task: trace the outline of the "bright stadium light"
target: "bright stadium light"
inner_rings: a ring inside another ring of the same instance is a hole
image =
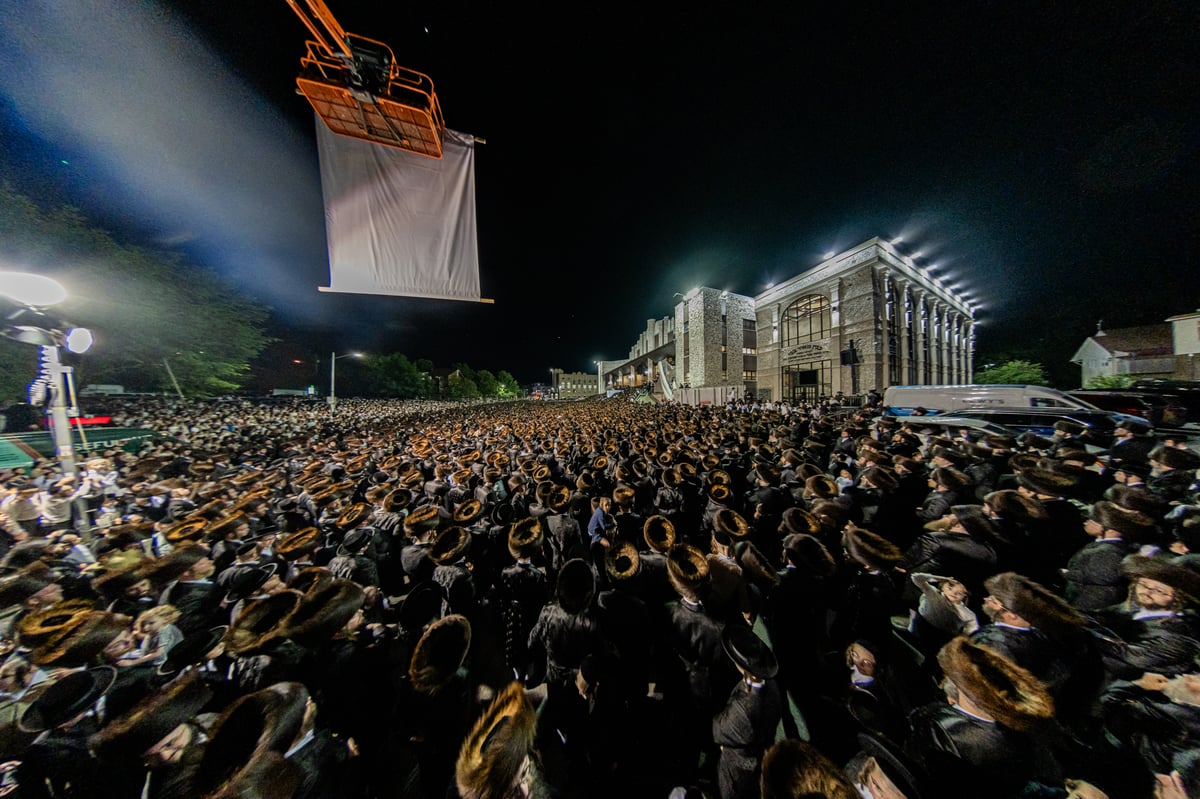
[[[80,354],[87,352],[94,343],[94,337],[88,328],[72,328],[66,335],[65,340],[65,344],[68,350],[73,353]]]
[[[12,272],[0,272],[0,293],[23,305],[38,308],[48,307],[63,302],[68,296],[65,288],[58,282],[50,278],[32,273]]]

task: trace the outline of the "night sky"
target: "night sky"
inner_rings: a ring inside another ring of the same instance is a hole
[[[482,292],[495,306],[317,293],[328,279],[312,112],[293,85],[307,32],[283,0],[146,2],[37,0],[0,25],[0,131],[4,175],[40,199],[75,203],[129,240],[174,246],[274,309],[271,334],[281,339],[264,361],[286,363],[335,348],[390,352],[513,372],[522,381],[544,379],[549,367],[590,371],[595,358],[623,358],[647,319],[669,314],[674,293],[703,284],[752,295],[874,235],[903,239],[899,247],[981,305],[977,363],[998,354],[1032,356],[1059,374],[1078,374],[1063,362],[1095,327],[1153,323],[1200,306],[1195,256],[1200,219],[1197,167],[1200,70],[1200,5],[1193,3],[859,3],[840,8],[739,3],[522,5],[327,1],[345,29],[390,43],[399,63],[432,76],[449,126],[487,139],[476,155]]]

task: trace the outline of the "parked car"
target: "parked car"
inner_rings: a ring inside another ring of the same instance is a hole
[[[1200,382],[1152,378],[1136,380],[1130,388],[1142,392],[1148,392],[1160,394],[1169,394],[1177,398],[1188,410],[1188,422],[1200,423]]]
[[[1151,422],[1155,427],[1177,427],[1187,423],[1188,409],[1176,395],[1117,389],[1072,390],[1069,395],[1083,400],[1101,409],[1144,418]]]
[[[997,423],[1020,432],[1030,431],[1048,437],[1054,433],[1054,423],[1064,420],[1075,422],[1087,428],[1084,438],[1086,443],[1099,447],[1107,447],[1111,445],[1116,425],[1125,415],[1099,409],[986,407],[962,409],[932,417],[937,418],[961,417]],[[1141,419],[1148,425],[1148,420]]]
[[[1015,437],[1020,433],[996,421],[966,417],[950,412],[945,414],[930,416],[885,417],[891,418],[898,422],[910,424],[919,430],[923,428],[936,428],[944,430],[944,434],[953,436],[957,431],[966,428],[984,433]]]

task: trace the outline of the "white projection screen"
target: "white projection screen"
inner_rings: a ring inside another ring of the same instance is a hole
[[[480,294],[474,180],[474,137],[446,129],[443,157],[439,160],[334,134],[318,117],[316,124],[330,269],[330,285],[320,291],[472,301],[481,302]]]

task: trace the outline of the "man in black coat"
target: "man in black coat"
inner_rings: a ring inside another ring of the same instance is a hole
[[[712,719],[713,740],[720,748],[718,767],[719,793],[722,799],[735,799],[754,795],[758,790],[762,756],[774,740],[777,726],[783,714],[783,694],[775,677],[778,670],[777,662],[769,647],[748,628],[734,623],[726,627],[722,635],[723,648],[742,678],[731,692],[724,706]]]
[[[1150,434],[1153,429],[1130,418],[1117,423],[1114,432],[1114,441],[1108,452],[1110,468],[1115,468],[1123,464],[1148,464],[1150,452],[1154,449],[1156,442]]]
[[[971,786],[972,795],[989,799],[1006,799],[1019,793],[1035,774],[1036,732],[1053,718],[1053,701],[1043,685],[999,654],[959,636],[940,651],[938,661],[946,678],[943,685],[947,700],[918,708],[908,719],[912,731],[906,746],[908,755],[928,773],[938,775],[939,781],[948,786]]]
[[[1154,534],[1153,521],[1139,512],[1126,509],[1106,501],[1093,504],[1088,520],[1084,524],[1084,531],[1095,539],[1075,553],[1067,564],[1065,597],[1075,607],[1084,612],[1100,611],[1123,600],[1127,593],[1127,582],[1121,574],[1120,565],[1124,558],[1137,552],[1138,546]]]
[[[1097,641],[1107,672],[1115,679],[1133,680],[1148,672],[1172,676],[1190,672],[1200,651],[1197,633],[1198,626],[1194,608],[1200,593],[1200,575],[1175,563],[1134,555],[1123,561],[1121,571],[1132,586],[1127,601],[1095,616],[1107,629],[1100,631]]]

